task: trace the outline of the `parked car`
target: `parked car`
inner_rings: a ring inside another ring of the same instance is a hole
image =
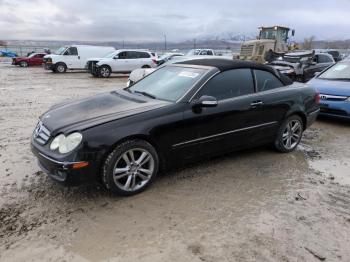
[[[109,53],[115,51],[114,47],[99,46],[81,45],[73,45],[69,46],[62,47],[55,52],[55,54],[49,54],[44,57],[45,68],[54,72],[60,73],[64,73],[68,70],[84,70],[88,58],[95,57],[102,57]]]
[[[324,115],[337,118],[350,119],[350,60],[344,61],[339,62],[321,73],[310,81],[307,84],[317,89],[320,94],[320,104],[321,110],[320,115]]]
[[[0,58],[1,56],[4,57],[9,57],[14,58],[12,57],[17,57],[17,54],[14,52],[7,50],[0,50]]]
[[[302,52],[298,52],[283,54],[280,58],[273,61],[269,63],[269,65],[280,71],[283,74],[287,76],[293,80],[293,81],[306,82],[312,78],[313,78],[315,73],[320,72],[327,68],[335,63],[334,59],[330,54],[326,53],[318,53],[307,51]]]
[[[163,64],[167,62],[173,58],[176,57],[180,56],[184,56],[184,54],[180,53],[166,53],[164,54],[158,58],[156,60],[158,66]]]
[[[39,66],[43,64],[43,57],[48,54],[45,53],[33,53],[26,57],[17,57],[12,59],[12,65],[18,65],[22,67],[35,66]]]
[[[41,116],[32,136],[31,143],[32,150],[38,159],[42,169],[54,179],[65,184],[88,179],[100,179],[107,189],[112,192],[124,195],[131,195],[143,191],[155,178],[159,170],[165,170],[183,163],[243,148],[272,143],[281,152],[292,152],[300,142],[304,130],[314,122],[319,110],[319,97],[314,88],[298,84],[290,85],[290,80],[270,67],[249,62],[218,59],[198,59],[164,66],[129,88],[100,94],[89,98],[54,106]]]
[[[332,55],[333,59],[334,59],[336,63],[337,62],[341,61],[343,59],[342,55],[339,50],[333,49],[315,49],[315,52],[318,53],[327,53],[331,55]]]
[[[151,68],[157,66],[156,59],[151,52],[145,50],[141,50],[121,49],[109,54],[102,58],[92,58],[87,61],[86,67],[91,74],[95,76],[106,78],[110,77],[111,73],[129,73],[135,69],[140,68]]]
[[[155,68],[140,68],[132,71],[129,76],[127,83],[127,87],[132,85],[140,80],[149,74],[155,71],[157,69]],[[187,56],[174,56],[168,59],[169,60],[163,64],[170,64],[188,60],[198,59],[198,56],[194,55],[190,56],[185,55]],[[204,56],[199,57],[202,59],[204,58],[209,59],[219,59],[217,58],[233,60],[229,57],[228,57],[208,56]],[[164,65],[162,64],[158,64],[158,66]]]
[[[206,55],[204,56],[211,55],[215,55],[215,52],[211,49],[193,49],[187,52],[186,56],[201,55]]]

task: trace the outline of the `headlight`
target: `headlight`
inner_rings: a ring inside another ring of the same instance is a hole
[[[50,147],[51,150],[57,150],[58,148],[59,153],[64,154],[70,152],[76,148],[80,143],[82,140],[82,134],[81,134],[77,132],[71,134],[66,137],[65,135],[61,134],[55,137],[53,141],[51,142]]]

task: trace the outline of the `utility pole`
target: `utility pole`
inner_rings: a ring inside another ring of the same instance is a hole
[[[167,38],[165,33],[163,34],[164,38],[164,46],[166,52],[167,49]]]
[[[123,50],[125,47],[125,41],[123,39],[122,44]]]

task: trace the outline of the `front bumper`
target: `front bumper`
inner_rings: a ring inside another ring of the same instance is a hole
[[[53,70],[55,68],[55,64],[51,63],[43,63],[43,67],[47,70]]]
[[[338,118],[345,119],[350,119],[350,102],[346,101],[323,101],[321,100],[320,104],[321,112],[320,110],[320,115]]]
[[[74,168],[78,165],[87,162],[81,161],[73,161],[57,160],[49,156],[43,152],[32,142],[31,145],[31,149],[33,153],[38,159],[38,164],[42,171],[49,175],[53,179],[65,185],[77,185],[92,181],[96,179],[97,170],[89,162],[87,166],[80,168]]]

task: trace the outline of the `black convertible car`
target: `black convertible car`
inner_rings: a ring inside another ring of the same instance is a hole
[[[113,192],[125,195],[131,195],[142,191],[153,181],[159,170],[168,168],[190,160],[199,159],[243,148],[272,143],[280,152],[289,152],[295,149],[300,141],[304,130],[313,123],[319,111],[319,96],[314,89],[302,84],[291,85],[290,80],[270,67],[249,62],[218,59],[198,59],[165,66],[160,68],[129,88],[101,94],[93,97],[54,106],[41,116],[31,140],[32,151],[37,156],[40,167],[54,179],[68,184],[91,179],[100,179],[107,189]]]

